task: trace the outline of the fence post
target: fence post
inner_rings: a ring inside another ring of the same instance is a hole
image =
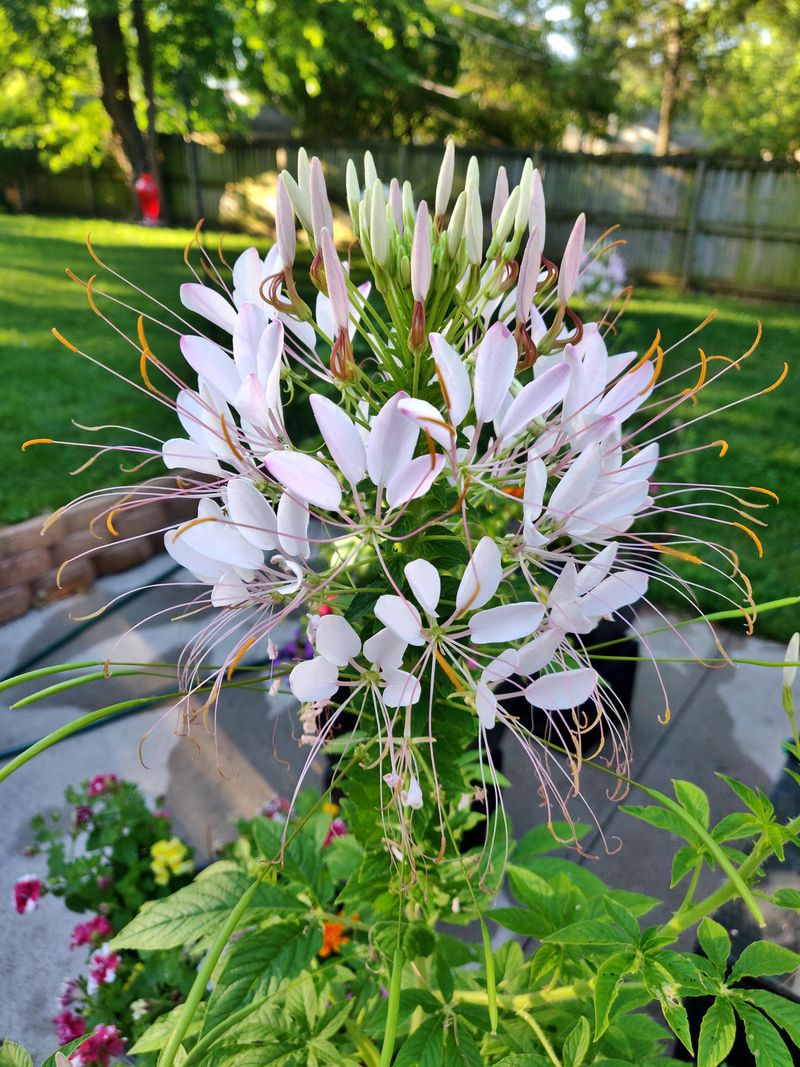
[[[690,286],[692,261],[697,231],[700,201],[707,165],[707,161],[702,157],[696,164],[693,176],[686,230],[683,263],[680,285],[680,291],[685,292]]]

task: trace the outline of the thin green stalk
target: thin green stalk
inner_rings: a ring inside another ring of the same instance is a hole
[[[516,1014],[532,1029],[542,1046],[548,1058],[555,1067],[564,1067],[553,1048],[545,1033],[530,1013],[523,1009],[519,1009]]]
[[[404,955],[402,947],[398,946],[394,953],[388,994],[386,1027],[380,1056],[379,1067],[390,1067],[394,1052],[396,1042],[402,974],[404,963]]]
[[[355,1045],[362,1059],[367,1067],[380,1067],[380,1055],[376,1046],[363,1031],[353,1019],[347,1019],[345,1022],[345,1028],[349,1036]],[[188,1060],[184,1066],[188,1067]]]
[[[499,1007],[515,1013],[525,1009],[568,1003],[575,1000],[590,999],[594,993],[594,979],[578,980],[570,984],[523,994],[506,995],[497,994],[497,1002]],[[481,990],[457,990],[453,994],[453,1002],[483,1006],[488,1005],[488,992]]]
[[[484,949],[484,960],[485,964],[488,1010],[492,1032],[496,1034],[499,1021],[498,1017],[497,994],[496,978],[491,939],[485,922],[481,914],[480,919],[481,931]]]
[[[10,706],[10,710],[15,710],[29,705],[64,691],[97,681],[101,681],[114,677],[121,677],[134,675],[158,677],[169,677],[165,674],[157,674],[148,670],[144,667],[118,670],[99,671],[66,680],[45,688],[20,699]]]
[[[188,995],[176,1026],[158,1060],[158,1067],[174,1067],[175,1056],[180,1048],[194,1016],[205,993],[212,974],[223,951],[266,874],[269,868],[265,866],[262,871],[250,886],[230,913],[211,946],[206,956]]]

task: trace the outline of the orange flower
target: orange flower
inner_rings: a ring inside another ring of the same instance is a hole
[[[323,944],[319,951],[318,955],[322,958],[326,958],[332,954],[340,951],[341,946],[349,942],[349,937],[343,936],[346,926],[340,923],[329,921],[323,922]]]

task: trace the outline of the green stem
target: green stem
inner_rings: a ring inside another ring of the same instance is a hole
[[[507,995],[497,994],[498,1007],[517,1013],[521,1010],[567,1003],[576,1000],[591,998],[594,993],[594,979],[578,980],[570,984],[523,994]],[[453,1002],[485,1006],[488,1005],[489,994],[483,990],[454,990]]]
[[[356,1046],[360,1056],[366,1065],[366,1067],[380,1067],[380,1057],[377,1047],[367,1036],[354,1020],[348,1018],[345,1022],[345,1028],[349,1036]]]
[[[398,946],[394,954],[388,994],[386,1028],[378,1067],[390,1067],[394,1052],[396,1041],[402,974],[404,962],[404,956],[402,948]]]
[[[135,675],[161,677],[168,677],[168,675],[155,673],[148,670],[144,667],[118,670],[100,671],[94,672],[59,682],[20,699],[10,706],[10,710],[16,710],[67,690],[97,681],[102,681],[114,677],[119,677]]]
[[[266,874],[269,868],[265,867],[243,895],[230,913],[211,946],[205,958],[184,1004],[179,1020],[158,1060],[158,1067],[173,1067],[176,1055],[188,1030],[195,1013],[205,993],[212,974],[223,951]]]
[[[525,1009],[519,1009],[516,1014],[532,1029],[542,1046],[547,1056],[555,1067],[564,1067],[553,1048],[545,1033],[533,1017]]]

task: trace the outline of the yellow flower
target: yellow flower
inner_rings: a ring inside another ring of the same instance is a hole
[[[164,886],[168,884],[172,876],[178,876],[192,872],[193,866],[192,861],[186,858],[188,853],[187,847],[177,836],[170,839],[158,841],[151,846],[151,867],[157,885]]]
[[[323,806],[323,811],[333,817],[337,816],[340,810],[338,805],[332,802],[326,802]]]

